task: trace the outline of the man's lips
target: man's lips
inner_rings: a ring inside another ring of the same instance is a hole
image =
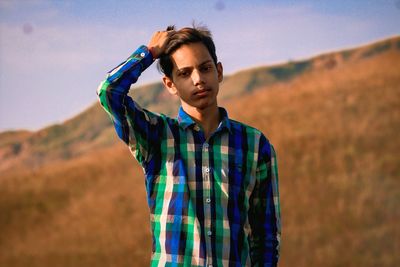
[[[193,94],[196,96],[203,96],[208,94],[211,90],[210,88],[203,88],[205,89],[200,89],[196,90]]]

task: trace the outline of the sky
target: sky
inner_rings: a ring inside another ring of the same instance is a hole
[[[358,46],[400,34],[400,0],[344,0],[340,1],[306,0],[224,0],[156,0],[116,0],[0,0],[0,131],[25,129],[35,131],[55,123],[61,123],[90,107],[97,101],[96,90],[108,71],[126,59],[138,46],[148,43],[154,31],[165,29],[167,25],[175,24],[177,28],[189,26],[194,22],[205,25],[212,31],[217,50],[218,59],[223,63],[225,76],[244,69],[262,65],[269,65],[307,58],[323,53]],[[160,81],[161,76],[154,63],[139,79],[138,85]]]

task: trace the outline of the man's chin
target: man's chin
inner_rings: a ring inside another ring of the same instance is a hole
[[[217,106],[216,102],[211,103],[207,101],[207,102],[200,103],[195,106],[196,108],[196,109],[204,111],[202,110],[205,110],[210,109],[216,107],[217,107]]]
[[[181,101],[181,103],[184,107],[185,106],[190,109],[195,109],[199,111],[203,111],[209,109],[211,109],[218,106],[216,100],[208,99],[198,99],[198,100],[187,102]]]

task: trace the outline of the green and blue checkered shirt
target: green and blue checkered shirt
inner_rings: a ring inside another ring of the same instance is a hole
[[[140,107],[128,94],[131,84],[135,83],[140,75],[154,60],[146,46],[141,46],[127,60],[111,71],[100,85],[97,92],[101,104],[113,121],[117,134],[127,145],[144,170],[152,233],[152,253],[151,266],[276,266],[278,260],[281,228],[276,153],[267,139],[259,130],[230,119],[224,109],[220,107],[221,121],[216,131],[207,139],[199,125],[181,108],[176,119],[151,112]]]

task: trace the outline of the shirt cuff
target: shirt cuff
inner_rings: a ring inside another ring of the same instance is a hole
[[[130,56],[131,60],[133,58],[137,60],[143,61],[147,63],[149,65],[145,64],[147,68],[152,62],[153,64],[154,60],[153,56],[147,46],[143,45],[142,45]]]

